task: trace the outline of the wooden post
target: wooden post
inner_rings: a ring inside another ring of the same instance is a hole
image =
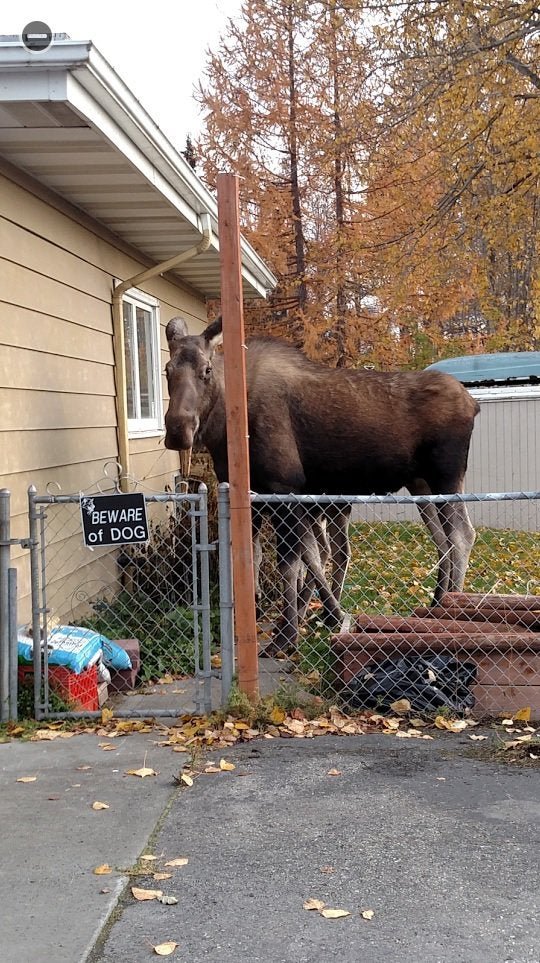
[[[240,242],[238,176],[222,172],[217,178],[218,214],[221,278],[221,310],[223,321],[224,370],[231,516],[231,531],[238,686],[252,701],[259,697],[257,634],[255,600],[250,490],[248,421],[247,415],[245,343],[243,311]]]

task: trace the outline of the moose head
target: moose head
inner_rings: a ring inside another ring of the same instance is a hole
[[[215,350],[222,340],[222,321],[221,317],[209,325],[201,335],[189,335],[186,322],[182,318],[176,317],[167,322],[166,333],[170,355],[170,359],[165,367],[169,393],[169,405],[165,418],[166,435],[165,440],[165,447],[174,450],[186,450],[192,447],[203,415],[210,410],[215,396],[214,383],[213,358]]]

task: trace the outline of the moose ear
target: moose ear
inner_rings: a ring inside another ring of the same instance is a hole
[[[171,353],[176,343],[177,342],[188,335],[188,329],[186,321],[178,316],[171,319],[166,326],[166,336]]]
[[[222,330],[222,318],[220,315],[216,320],[211,323],[205,330],[202,335],[208,347],[212,350],[222,343],[223,339]]]

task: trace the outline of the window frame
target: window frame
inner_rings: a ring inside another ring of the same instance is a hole
[[[150,312],[151,318],[150,324],[152,363],[151,371],[155,417],[130,418],[126,410],[128,437],[132,439],[159,436],[163,434],[163,397],[160,356],[161,349],[160,340],[160,301],[151,295],[136,288],[132,288],[125,292],[122,298],[122,325],[124,325],[124,306],[127,302],[135,308],[139,307]],[[127,389],[128,362],[124,332],[124,362],[126,373],[126,391]],[[135,362],[138,371],[138,352],[135,358]],[[140,381],[136,389],[140,391]]]

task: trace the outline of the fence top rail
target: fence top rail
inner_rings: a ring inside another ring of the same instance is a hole
[[[171,492],[157,493],[152,495],[144,493],[145,502],[163,503],[170,502],[177,502],[198,504],[205,493],[201,491],[198,493],[177,493]],[[56,494],[40,495],[31,491],[29,493],[32,501],[37,504],[78,504],[82,494],[83,498],[85,493],[69,494],[64,495]],[[99,493],[92,493],[92,497],[98,497]]]
[[[297,503],[310,505],[325,504],[376,504],[403,505],[411,504],[422,505],[429,504],[495,502],[507,501],[540,500],[540,491],[517,491],[515,492],[473,493],[462,493],[438,495],[363,495],[351,496],[345,495],[273,494],[265,494],[251,493],[251,501],[255,504]]]

